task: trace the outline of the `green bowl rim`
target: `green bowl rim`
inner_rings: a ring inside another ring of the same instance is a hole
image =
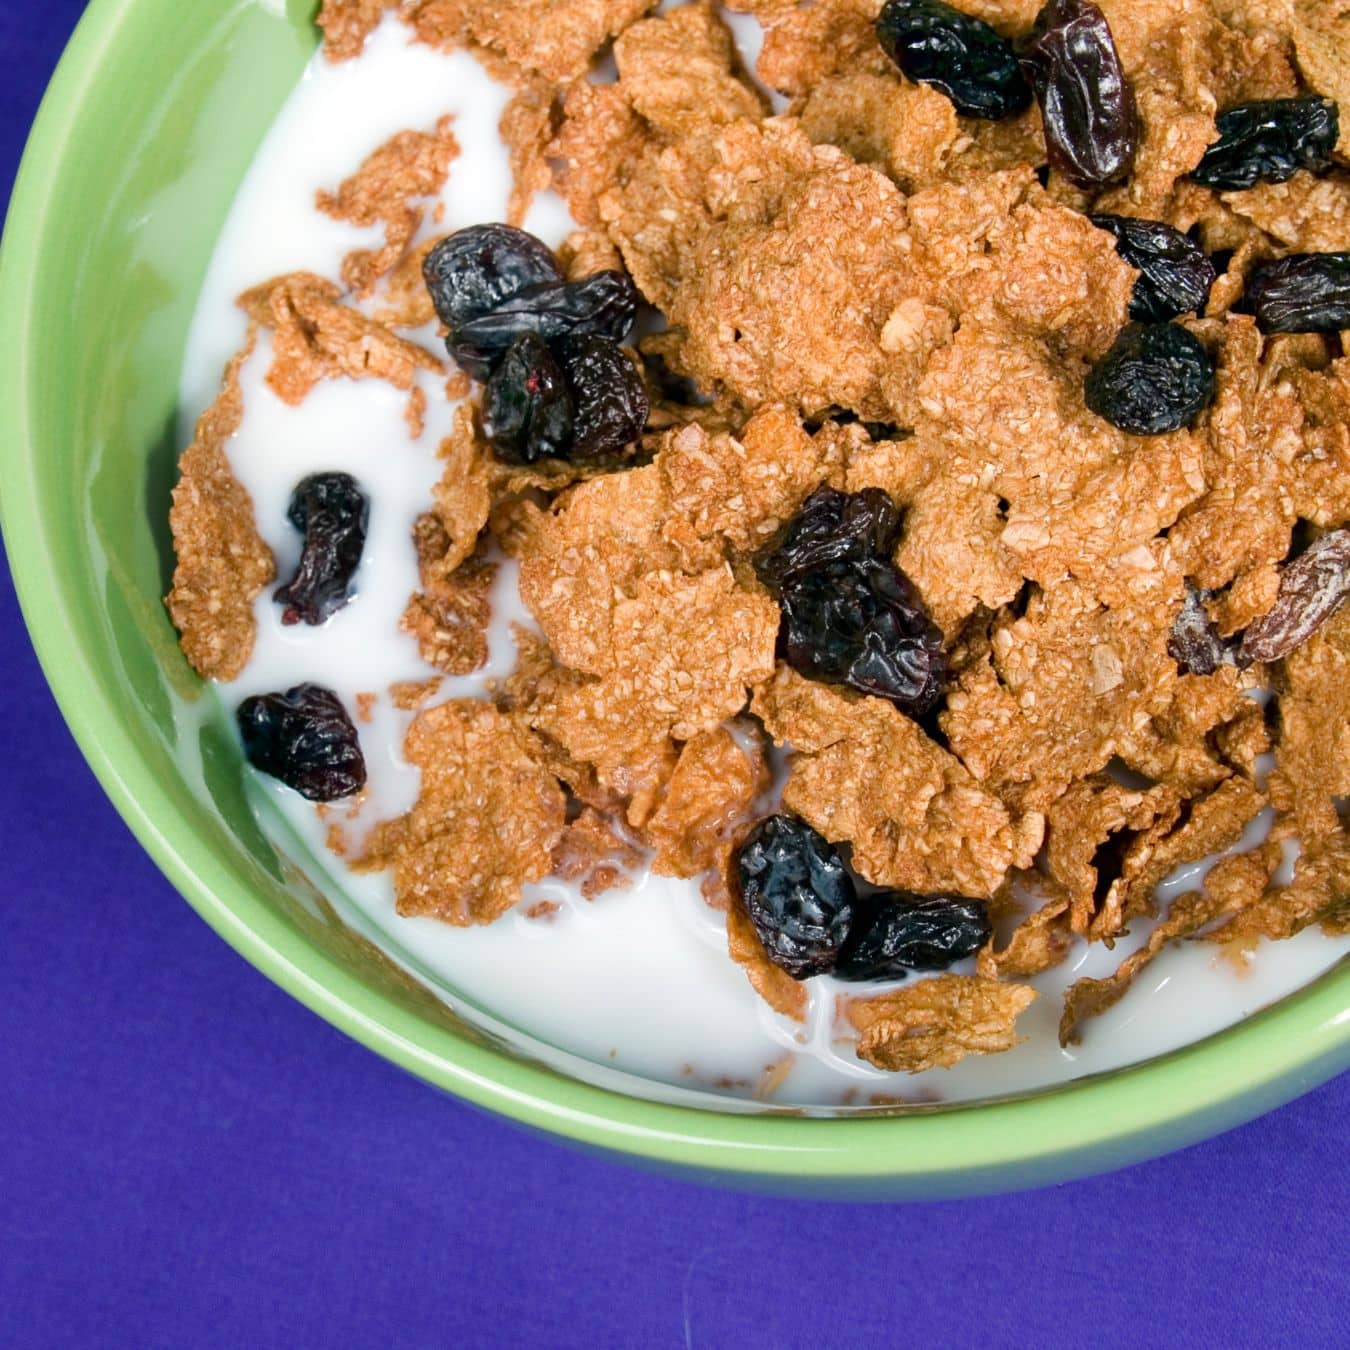
[[[1327,1079],[1350,1057],[1350,969],[1343,965],[1275,1007],[1209,1039],[1140,1065],[1022,1098],[894,1116],[832,1119],[733,1114],[656,1104],[571,1080],[454,1035],[402,1009],[263,913],[245,921],[249,888],[195,837],[119,722],[84,649],[61,583],[44,565],[48,530],[28,449],[34,440],[29,331],[40,320],[33,279],[42,247],[48,199],[70,138],[78,131],[82,99],[123,18],[139,0],[92,0],[55,72],[32,130],[10,204],[0,259],[0,332],[13,359],[0,364],[0,516],[21,607],[44,672],[75,739],[117,810],[172,883],[207,922],[247,960],[317,1014],[396,1064],[461,1098],[542,1131],[639,1160],[746,1178],[929,1180],[1007,1173],[1053,1180],[1150,1156],[1250,1117]]]

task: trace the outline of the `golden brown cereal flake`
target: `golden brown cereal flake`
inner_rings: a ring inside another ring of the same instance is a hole
[[[576,818],[565,827],[553,851],[552,875],[577,884],[584,898],[591,900],[608,891],[630,887],[635,873],[643,866],[644,853],[626,837],[617,821],[610,815],[586,805]]]
[[[1350,833],[1343,829],[1305,846],[1296,863],[1293,878],[1287,886],[1270,887],[1256,901],[1240,911],[1230,921],[1209,935],[1211,941],[1226,944],[1229,954],[1240,961],[1261,940],[1280,940],[1293,936],[1315,923],[1327,924],[1334,932],[1341,926],[1350,907]]]
[[[826,432],[810,437],[795,414],[779,404],[760,408],[737,434],[708,435],[700,425],[690,424],[669,435],[657,460],[669,494],[670,509],[689,520],[697,539],[720,537],[742,552],[755,552],[765,547],[798,511],[808,495],[824,482],[842,482],[845,441]]]
[[[907,201],[912,247],[908,251],[907,291],[944,306],[956,317],[1002,315],[1022,331],[1052,343],[1058,355],[1096,358],[1108,348],[1125,320],[1135,275],[1119,256],[1112,236],[1095,228],[1083,214],[1052,202],[1039,186],[1031,166],[1025,166],[959,183],[947,183],[913,194]]]
[[[569,281],[578,281],[604,270],[622,270],[622,260],[606,233],[597,229],[582,229],[569,234],[560,246],[557,253],[559,263]]]
[[[919,588],[934,620],[945,634],[953,634],[980,605],[993,610],[1015,599],[1023,584],[1022,566],[1016,556],[1004,546],[1002,537],[1008,525],[997,493],[959,476],[943,476],[917,490],[912,496],[899,498],[906,506],[902,536],[896,555],[896,562]]]
[[[709,548],[691,560],[664,533],[669,501],[659,466],[653,465],[603,476],[572,489],[550,513],[533,517],[528,549],[521,555],[520,594],[561,662],[577,670],[599,675],[613,665],[613,629],[616,606],[641,578],[654,571],[699,570],[718,561],[717,550]]]
[[[1160,786],[1147,791],[1125,788],[1106,775],[1094,775],[1073,783],[1047,812],[1046,864],[1050,875],[1062,887],[1069,900],[1071,926],[1076,933],[1087,934],[1109,889],[1118,885],[1121,854],[1131,846],[1134,837],[1162,822],[1169,829],[1180,816],[1180,798],[1174,790]]]
[[[565,746],[572,757],[595,765],[603,782],[614,784],[626,761],[648,757],[672,738],[683,741],[710,730],[745,707],[748,686],[768,677],[779,623],[778,607],[767,595],[742,589],[725,566],[691,577],[654,571],[613,607],[603,676],[597,679],[579,678],[563,681],[537,711],[535,725]]]
[[[998,948],[993,940],[978,954],[977,973],[988,979],[1010,978],[1015,980],[1034,976],[1061,963],[1069,954],[1073,938],[1069,911],[1070,903],[1068,894],[1055,894],[1014,928],[1005,945]],[[1046,889],[1045,878],[1036,878],[1037,889]]]
[[[346,286],[362,299],[372,293],[377,280],[398,262],[423,221],[423,209],[414,202],[436,196],[445,184],[452,161],[459,156],[460,147],[452,129],[454,118],[448,115],[440,118],[431,132],[401,130],[370,154],[352,176],[343,181],[335,193],[321,189],[315,198],[319,210],[332,217],[360,227],[383,226],[385,242],[378,250],[353,250],[342,260],[341,275]]]
[[[1256,564],[1281,560],[1287,553],[1295,517],[1288,468],[1302,450],[1302,416],[1294,386],[1288,381],[1264,384],[1260,363],[1263,342],[1252,317],[1230,314],[1225,320],[1196,325],[1201,335],[1211,337],[1218,349],[1215,402],[1209,413],[1203,468],[1206,491],[1186,509],[1169,533],[1169,544],[1185,572],[1204,589],[1219,589]]]
[[[719,727],[685,743],[656,810],[646,821],[642,837],[656,852],[652,870],[661,875],[692,877],[714,865],[720,849],[749,816],[754,804],[769,785],[768,765],[761,746],[751,740],[746,746],[725,728]]]
[[[253,320],[272,329],[272,363],[265,381],[285,403],[297,406],[320,380],[342,376],[354,379],[382,378],[401,390],[411,390],[417,369],[441,372],[441,362],[419,345],[400,338],[384,325],[339,302],[340,287],[311,273],[294,273],[271,280],[239,297],[239,304]]]
[[[892,183],[876,170],[858,165],[833,147],[814,148],[811,172],[783,181],[774,213],[755,219],[727,219],[708,228],[695,247],[669,309],[670,322],[686,332],[679,364],[703,388],[726,391],[747,405],[780,400],[813,415],[835,406],[852,410],[864,418],[886,420],[890,414],[880,387],[886,359],[879,345],[882,329],[904,294],[903,260],[906,218],[904,201]]]
[[[1087,931],[1092,940],[1110,940],[1136,915],[1156,913],[1155,889],[1179,866],[1238,845],[1246,829],[1265,806],[1266,798],[1248,780],[1235,776],[1223,782],[1211,792],[1188,803],[1181,813],[1165,809],[1151,825],[1132,838],[1121,857],[1119,875],[1112,883]]]
[[[994,624],[987,652],[974,656],[959,672],[940,720],[954,751],[978,781],[1005,800],[1019,801],[1023,809],[1046,810],[1073,781],[1103,769],[1129,738],[1170,705],[1179,675],[1166,643],[1180,595],[1159,614],[1150,596],[1108,607],[1084,586],[1068,580],[1048,590],[1032,592],[1022,616],[1005,610]]]
[[[1066,991],[1059,1031],[1060,1044],[1066,1046],[1081,1042],[1083,1022],[1106,1011],[1123,997],[1136,977],[1172,942],[1193,936],[1198,931],[1241,905],[1244,895],[1260,894],[1268,875],[1268,859],[1260,852],[1237,855],[1216,864],[1206,879],[1205,890],[1181,894],[1170,903],[1166,917],[1151,932],[1146,944],[1124,959],[1115,972],[1105,979],[1081,978]]]
[[[563,100],[563,119],[555,139],[547,148],[547,156],[558,163],[554,181],[578,224],[589,228],[601,223],[601,198],[610,191],[624,187],[651,143],[648,131],[633,109],[624,90],[618,84],[596,85],[581,80],[568,89]]]
[[[554,136],[558,119],[557,87],[546,79],[531,79],[521,85],[507,104],[500,119],[499,133],[509,152],[512,186],[506,217],[508,224],[522,226],[535,194],[551,186],[552,173],[547,157],[547,149]]]
[[[166,605],[180,636],[180,645],[190,664],[204,679],[234,680],[251,656],[256,630],[252,601],[276,576],[273,556],[257,532],[252,498],[233,473],[224,447],[238,429],[244,411],[239,383],[240,368],[253,352],[257,330],[251,327],[244,347],[227,366],[221,391],[197,423],[193,441],[179,459],[179,480],[173,491],[169,520],[177,561]]]
[[[324,54],[331,62],[342,62],[359,56],[364,49],[366,40],[380,22],[385,11],[400,4],[402,0],[324,0],[316,22],[324,33]]]
[[[415,681],[399,681],[389,686],[390,700],[397,709],[404,711],[417,711],[428,703],[439,691],[442,681],[439,676],[427,680]]]
[[[477,435],[472,407],[463,403],[455,411],[450,435],[441,443],[438,453],[445,466],[433,492],[433,511],[450,541],[436,564],[443,573],[450,573],[475,551],[480,533],[488,520],[491,508],[491,480],[494,462],[486,446]]]
[[[1294,463],[1295,478],[1291,486],[1296,514],[1326,529],[1350,522],[1350,359],[1341,357],[1322,370],[1308,369],[1295,372],[1291,377],[1303,408],[1302,448]]]
[[[1013,864],[1028,866],[1040,840],[1019,837],[1005,807],[976,783],[959,761],[927,737],[917,724],[882,699],[855,697],[780,667],[773,680],[757,689],[751,705],[776,743],[794,749],[782,803],[833,842],[850,842],[853,867],[871,883],[925,893],[946,892],[982,897],[993,896]]]
[[[764,27],[765,35],[755,72],[768,88],[792,95],[806,94],[822,80],[836,72],[860,69],[879,74],[892,69],[876,41],[874,22],[882,4],[878,0],[754,0],[731,0],[728,9],[754,13]]]
[[[1228,637],[1238,633],[1269,612],[1278,596],[1280,576],[1279,568],[1267,559],[1255,564],[1238,575],[1222,598],[1208,605],[1211,618],[1221,636]]]
[[[1332,252],[1350,250],[1350,179],[1339,173],[1321,179],[1301,170],[1290,181],[1279,184],[1262,184],[1247,190],[1224,194],[1222,201],[1239,216],[1253,222],[1280,245],[1306,252]]]
[[[814,87],[799,110],[802,129],[813,143],[838,145],[860,163],[880,166],[904,192],[914,192],[941,180],[954,153],[968,140],[949,99],[930,86],[909,83],[893,75],[875,75],[864,71],[830,77]]]
[[[375,312],[376,320],[389,327],[420,328],[435,321],[436,315],[422,271],[424,258],[445,236],[434,236],[404,254],[384,278],[379,294],[380,305]],[[464,381],[463,390],[455,394],[447,390],[447,398],[464,397],[468,392],[468,376],[457,368],[453,377]]]
[[[422,659],[447,675],[461,676],[471,674],[485,664],[489,654],[487,631],[491,618],[490,593],[496,576],[496,564],[475,555],[447,571],[444,560],[452,554],[450,540],[439,517],[430,513],[421,516],[414,526],[414,541],[418,551],[421,590],[410,597],[400,621],[400,628],[416,640]]]
[[[1036,991],[1026,986],[974,976],[947,975],[916,981],[895,992],[868,998],[851,998],[845,1002],[845,1013],[851,1026],[860,1033],[856,1054],[876,1067],[893,1072],[918,1072],[933,1068],[948,1068],[971,1054],[993,1054],[1011,1049],[1017,1042],[1015,1020],[1037,997]]]
[[[404,0],[402,16],[413,28],[419,41],[448,50],[473,42],[489,49],[523,72],[535,72],[557,83],[582,76],[600,47],[653,7],[655,0],[511,0],[510,4],[491,0]]]
[[[692,129],[761,115],[767,109],[759,93],[739,77],[732,35],[710,4],[689,3],[670,10],[660,17],[640,20],[621,34],[613,45],[620,85],[635,111],[658,133],[675,140]]]
[[[534,747],[512,720],[487,703],[471,699],[450,701],[422,711],[412,723],[404,743],[404,757],[423,772],[417,804],[406,815],[377,825],[367,838],[366,853],[353,867],[363,871],[392,869],[398,912],[404,915],[428,915],[458,926],[492,922],[519,901],[522,885],[545,877],[553,866],[552,851],[564,828],[565,799],[555,777],[542,767]]]
[[[1339,820],[1332,796],[1350,796],[1350,607],[1343,607],[1315,634],[1285,658],[1276,671],[1280,726],[1275,769],[1270,778],[1270,793],[1278,808],[1295,816],[1305,846],[1321,835],[1336,831]]]

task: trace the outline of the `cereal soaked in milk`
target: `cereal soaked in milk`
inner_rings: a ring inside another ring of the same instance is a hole
[[[275,557],[278,581],[292,576],[302,543],[286,513],[296,483],[312,473],[349,473],[370,499],[367,535],[350,602],[320,626],[287,625],[268,585],[255,600],[256,641],[244,670],[218,690],[226,715],[247,697],[312,681],[333,689],[355,719],[368,767],[367,791],[355,809],[340,802],[321,809],[261,775],[252,781],[260,822],[281,849],[312,875],[346,920],[468,1018],[579,1076],[647,1096],[693,1100],[699,1094],[819,1109],[883,1099],[966,1101],[1043,1087],[1149,1058],[1217,1032],[1308,983],[1350,951],[1350,939],[1329,940],[1314,928],[1288,941],[1266,944],[1243,970],[1202,942],[1165,949],[1120,1002],[1092,1020],[1080,1045],[1061,1050],[1057,1035],[1063,990],[1083,976],[1105,977],[1148,937],[1151,924],[1137,921],[1115,948],[1077,943],[1068,960],[1027,982],[1041,994],[1016,1024],[1023,1041],[1011,1051],[913,1075],[886,1073],[859,1060],[838,1000],[860,989],[823,976],[804,986],[802,1022],[775,1013],[727,955],[727,917],[707,902],[699,881],[657,875],[630,849],[630,885],[587,898],[582,881],[551,877],[527,885],[521,902],[493,923],[466,927],[396,914],[391,872],[353,872],[343,862],[365,848],[372,827],[412,809],[426,784],[403,748],[418,705],[488,695],[515,670],[519,635],[538,630],[519,595],[517,562],[493,553],[486,663],[469,676],[445,676],[424,661],[416,637],[400,626],[406,604],[423,585],[410,538],[446,466],[437,452],[456,426],[443,375],[413,366],[404,380],[322,378],[297,402],[286,402],[268,378],[276,354],[266,328],[237,371],[243,417],[223,445],[234,473],[252,498],[258,534]],[[497,126],[511,94],[472,56],[409,43],[407,30],[391,15],[370,36],[360,60],[335,65],[316,57],[261,148],[220,237],[193,323],[182,376],[184,442],[196,417],[217,395],[221,369],[243,343],[247,321],[235,298],[268,277],[299,271],[337,278],[353,249],[376,253],[389,237],[389,221],[357,224],[315,210],[316,192],[333,190],[368,155],[405,128],[432,128],[449,113],[458,150],[436,210],[418,223],[419,239],[507,216],[514,175]],[[560,199],[546,190],[535,197],[525,227],[555,248],[575,225]],[[1163,900],[1197,888],[1214,858],[1166,876],[1158,892]],[[1263,812],[1231,854],[1259,847],[1271,820]],[[749,66],[761,35],[753,20],[735,20]],[[409,337],[437,352],[435,325]],[[374,314],[382,301],[374,295],[360,304]],[[1297,852],[1290,846],[1283,867],[1286,880]],[[784,758],[772,760],[781,785]]]

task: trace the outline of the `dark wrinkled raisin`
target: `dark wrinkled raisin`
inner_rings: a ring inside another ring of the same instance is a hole
[[[1286,656],[1310,638],[1350,596],[1350,527],[1326,534],[1283,569],[1276,601],[1271,610],[1247,629],[1242,641],[1241,656],[1249,662],[1271,662]]]
[[[736,871],[741,897],[770,960],[798,980],[831,971],[853,922],[855,887],[838,852],[823,836],[795,817],[779,814],[758,823],[737,852]]]
[[[526,333],[535,333],[549,344],[564,336],[602,336],[619,343],[626,337],[634,322],[638,298],[636,288],[626,272],[604,270],[576,283],[551,283],[530,287],[515,294],[493,309],[452,328],[446,346],[457,362],[474,377],[483,379],[516,339]]]
[[[1108,22],[1099,8],[1087,0],[1050,0],[1039,12],[1032,33],[1017,46],[1021,63],[1041,105],[1049,164],[1078,187],[1091,188],[1121,181],[1131,173],[1140,140],[1140,124],[1132,86],[1124,73]]]
[[[872,487],[851,495],[822,486],[804,504],[800,513],[790,522],[773,551],[761,556],[756,565],[762,580],[775,589],[798,580],[830,564],[864,560],[876,556],[888,556],[895,545],[901,520],[890,495],[881,489]]]
[[[1092,223],[1115,236],[1119,256],[1142,273],[1134,285],[1129,312],[1132,319],[1143,322],[1163,322],[1188,313],[1203,313],[1217,275],[1215,266],[1195,241],[1163,222],[1112,215],[1092,215]]]
[[[1258,325],[1264,333],[1286,333],[1299,332],[1332,333],[1350,329],[1350,252],[1298,254],[1258,265],[1253,271],[1247,284],[1244,306],[1256,317]]]
[[[899,520],[888,495],[876,488],[848,495],[823,486],[812,495],[786,530],[780,543],[755,563],[761,577],[777,596],[783,618],[778,644],[783,659],[802,675],[842,683],[859,691],[888,699],[917,719],[932,711],[940,699],[946,672],[943,635],[931,619],[919,591],[890,558]]]
[[[649,410],[647,391],[637,367],[616,342],[595,335],[564,338],[556,344],[558,358],[567,380],[575,408],[572,459],[593,458],[619,454],[639,439],[645,426]]]
[[[356,729],[337,696],[328,689],[307,682],[282,693],[271,693],[248,698],[239,707],[236,714],[246,758],[253,766],[314,801],[331,801],[357,793],[366,783],[366,768]]]
[[[899,892],[880,892],[858,900],[855,921],[833,972],[843,980],[860,981],[902,978],[907,971],[943,970],[977,953],[988,941],[992,930],[987,907],[983,901],[951,896],[914,896]]]
[[[482,430],[498,458],[510,464],[527,465],[547,457],[569,457],[573,442],[574,407],[566,376],[546,344],[536,335],[528,332],[515,341],[485,384],[481,416]]]
[[[524,231],[501,223],[468,227],[451,234],[428,253],[423,263],[423,276],[440,321],[453,331],[468,321],[494,309],[522,289],[548,283],[559,283],[564,279],[552,252],[539,240]]]
[[[1225,639],[1220,636],[1204,604],[1211,594],[1198,589],[1188,582],[1185,601],[1174,623],[1168,642],[1168,651],[1183,673],[1206,676],[1215,673],[1221,666],[1235,664],[1238,644],[1237,639]]]
[[[1314,96],[1248,102],[1229,109],[1216,118],[1220,138],[1208,148],[1191,177],[1200,184],[1220,190],[1248,189],[1259,182],[1279,183],[1287,181],[1301,168],[1318,173],[1328,168],[1339,134],[1338,105],[1330,99]]]
[[[1091,371],[1085,385],[1086,406],[1116,427],[1134,435],[1157,435],[1189,426],[1212,401],[1215,381],[1214,363],[1203,346],[1189,331],[1174,324],[1131,324],[1124,329],[1111,349]]]
[[[348,602],[351,579],[362,557],[368,520],[368,501],[353,478],[346,473],[332,472],[309,475],[295,488],[288,510],[288,521],[304,535],[304,544],[295,575],[275,592],[274,599],[283,606],[282,623],[289,625],[304,621],[307,625],[319,625]]]
[[[933,86],[948,97],[961,115],[991,120],[1003,119],[1024,111],[1031,104],[1032,92],[1021,72],[1012,45],[986,23],[937,0],[888,0],[876,22],[877,37],[884,51],[910,80]]]

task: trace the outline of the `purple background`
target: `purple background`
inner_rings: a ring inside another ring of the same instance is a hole
[[[1023,1196],[899,1208],[789,1202],[716,1193],[576,1156],[443,1098],[342,1037],[256,973],[198,920],[141,852],[84,766],[41,679],[5,572],[0,597],[0,686],[8,691],[0,875],[7,907],[0,947],[0,1344],[152,1347],[407,1343],[676,1346],[928,1344],[1344,1345],[1347,1302],[1346,1144],[1350,1075],[1227,1137],[1124,1173]],[[0,1],[0,189],[5,197],[41,91],[84,0]]]

